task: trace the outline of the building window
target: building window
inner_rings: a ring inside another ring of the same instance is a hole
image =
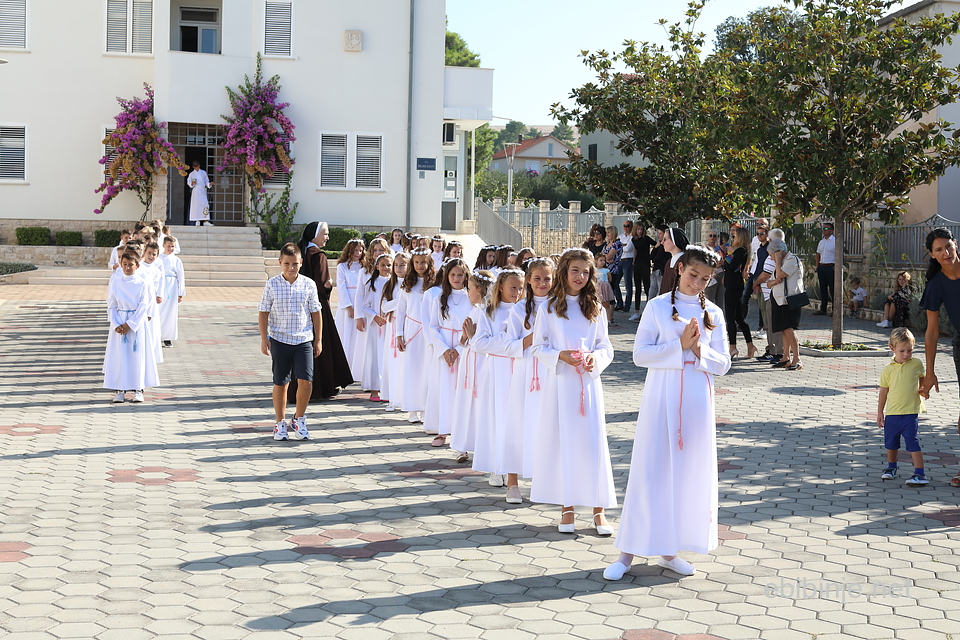
[[[180,51],[213,54],[220,54],[219,21],[219,10],[215,8],[196,8],[180,7],[179,31],[180,37]]]
[[[588,160],[593,162],[597,162],[598,154],[598,144],[589,144],[588,147]]]
[[[383,133],[327,132],[319,132],[319,189],[370,190],[382,190],[383,140]]]
[[[614,155],[615,151],[615,141],[611,140],[609,143],[609,153],[610,155]]]
[[[25,50],[27,46],[27,0],[0,0],[0,49],[16,49]]]
[[[263,56],[280,57],[292,57],[293,4],[292,0],[265,0],[265,14]]]
[[[287,182],[290,171],[281,165],[280,165],[272,177],[263,180],[263,188],[282,189],[286,187]],[[288,157],[292,157],[292,144],[285,140],[284,141],[283,145]]]
[[[103,165],[103,170],[104,174],[109,174],[109,167],[116,158],[118,154],[118,150],[113,146],[105,142],[102,142],[103,149],[102,150],[102,157],[106,157],[108,158],[107,162]],[[102,136],[101,140],[104,140],[115,131],[115,128],[104,126],[102,132]]]
[[[106,0],[106,40],[105,51],[109,53],[117,53],[152,54],[153,4],[153,0]]]
[[[550,142],[552,143],[548,143],[548,154],[547,152],[548,157],[552,158],[554,155],[554,143]]]
[[[0,181],[8,181],[25,182],[27,178],[27,126],[20,124],[0,124]]]

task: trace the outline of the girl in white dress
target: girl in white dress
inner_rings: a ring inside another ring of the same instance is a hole
[[[121,255],[119,274],[108,287],[107,307],[111,329],[108,335],[103,367],[104,379],[103,387],[117,391],[113,402],[120,403],[124,402],[126,390],[134,392],[133,402],[144,402],[143,389],[160,385],[154,351],[148,343],[146,327],[148,314],[155,303],[150,284],[137,272],[140,262],[139,256],[133,252],[127,252]]]
[[[474,270],[492,270],[496,261],[496,255],[497,245],[489,245],[481,248],[478,255]]]
[[[359,380],[361,370],[354,367],[353,355],[357,342],[357,335],[356,320],[359,316],[354,307],[357,289],[363,269],[364,255],[364,242],[360,239],[352,239],[345,245],[337,262],[336,273],[336,285],[338,300],[335,322],[354,380]]]
[[[446,244],[441,235],[435,235],[430,239],[431,257],[433,258],[435,270],[439,273],[445,256],[445,252]]]
[[[178,307],[185,293],[184,272],[182,262],[175,254],[176,244],[176,238],[168,235],[164,238],[163,245],[164,252],[161,256],[164,273],[164,293],[160,307],[159,314],[161,325],[161,338],[165,346],[172,346],[172,341],[178,339]]]
[[[380,302],[382,291],[391,276],[393,257],[393,253],[382,253],[374,263],[374,274],[358,289],[359,305],[362,316],[358,321],[358,329],[366,338],[366,348],[361,377],[361,388],[371,390],[370,402],[381,402],[381,370],[384,364],[381,358],[384,350],[386,320],[380,313]]]
[[[444,250],[444,260],[451,258],[463,258],[463,247],[461,243],[455,240],[448,241]]]
[[[509,432],[523,435],[523,461],[522,476],[532,478],[536,444],[536,436],[540,421],[542,390],[545,378],[550,375],[549,369],[543,366],[531,353],[533,326],[537,312],[546,304],[553,281],[554,263],[548,258],[527,258],[526,263],[524,303],[516,306],[510,319],[509,334],[522,341],[523,359],[517,362],[516,379],[510,390],[507,415]]]
[[[704,291],[722,258],[702,245],[688,245],[677,264],[679,274],[672,291],[650,301],[644,310],[636,336],[633,355],[635,364],[648,369],[637,425],[629,477],[616,544],[622,554],[604,572],[605,579],[618,580],[629,570],[635,555],[660,556],[657,564],[681,575],[694,575],[694,566],[675,555],[682,550],[705,554],[718,546],[717,520],[718,482],[713,375],[723,375],[731,368],[723,312],[706,298]]]
[[[491,272],[484,270],[476,270],[469,275],[467,289],[471,310],[462,327],[461,342],[465,348],[458,371],[453,409],[451,416],[451,447],[457,454],[457,462],[467,462],[470,454],[475,448],[477,425],[477,396],[476,375],[486,357],[472,349],[472,339],[486,307],[488,293],[495,281]]]
[[[351,370],[364,391],[374,391],[365,385],[363,374],[366,368],[365,363],[367,353],[377,339],[368,330],[368,322],[362,312],[365,294],[364,286],[369,286],[369,282],[378,275],[375,266],[376,260],[382,255],[389,252],[389,248],[385,240],[378,238],[374,238],[365,252],[363,263],[363,270],[359,273],[354,303],[354,322],[357,332],[352,353],[347,353]],[[372,383],[372,379],[368,376],[365,381]]]
[[[474,469],[492,474],[492,486],[503,486],[496,476],[507,476],[507,502],[513,504],[522,502],[517,476],[522,470],[522,432],[511,432],[507,403],[518,359],[523,355],[522,338],[508,334],[509,319],[523,294],[523,272],[515,269],[503,269],[497,277],[486,311],[480,318],[471,346],[477,353],[486,354],[486,361],[478,371],[477,430],[473,465]]]
[[[534,322],[532,352],[544,368],[548,368],[555,374],[541,381],[543,399],[533,470],[531,501],[562,505],[559,532],[574,533],[574,505],[593,507],[593,523],[599,535],[612,535],[613,529],[606,521],[603,509],[617,506],[606,432],[604,404],[600,373],[613,361],[613,348],[608,336],[607,322],[598,299],[596,269],[592,255],[587,249],[565,249],[558,263],[548,301],[538,312]]]
[[[138,271],[150,285],[151,291],[151,307],[148,313],[148,320],[146,324],[147,340],[154,352],[157,363],[163,363],[162,346],[162,341],[160,333],[159,307],[162,301],[163,295],[164,273],[162,265],[157,259],[159,255],[159,246],[154,242],[150,242],[145,246],[142,260]]]
[[[398,331],[402,329],[402,325],[398,326],[396,319],[396,312],[400,299],[400,287],[406,273],[411,258],[409,254],[402,252],[394,254],[390,278],[382,289],[380,304],[380,316],[386,320],[381,366],[381,376],[380,391],[381,399],[387,402],[384,410],[391,412],[398,408],[399,400],[400,361],[397,343]]]
[[[427,403],[423,421],[425,431],[438,433],[431,444],[436,447],[443,446],[451,430],[451,419],[461,356],[464,350],[460,340],[463,324],[471,311],[471,307],[465,286],[468,269],[467,264],[458,258],[450,258],[443,263],[442,278],[439,295],[429,298],[429,306],[423,309],[428,322],[425,328],[432,350],[430,385],[427,391]]]
[[[404,243],[404,231],[399,228],[394,228],[391,233],[390,240],[390,249],[395,253],[401,253],[405,252]]]
[[[421,414],[425,408],[427,384],[427,363],[430,349],[423,331],[425,319],[422,308],[423,295],[435,278],[432,258],[428,249],[418,249],[411,252],[412,268],[408,268],[401,290],[397,313],[398,330],[397,347],[400,352],[400,381],[398,397],[400,409],[408,412],[408,421],[414,423],[422,420]]]
[[[187,183],[191,190],[189,220],[199,225],[208,226],[213,226],[210,220],[209,202],[207,196],[207,190],[213,186],[209,178],[207,172],[200,168],[200,162],[195,159],[192,163],[192,171],[187,178]]]

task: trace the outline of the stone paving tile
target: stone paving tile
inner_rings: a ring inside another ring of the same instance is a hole
[[[960,633],[960,530],[956,525],[957,493],[946,484],[957,468],[957,381],[948,357],[938,359],[941,393],[932,398],[920,432],[932,485],[920,490],[878,480],[884,449],[871,415],[882,358],[806,359],[802,372],[773,372],[743,359],[717,385],[721,546],[710,555],[686,554],[699,574],[681,580],[641,558],[621,583],[606,583],[600,572],[617,555],[612,543],[587,529],[588,514],[573,537],[556,532],[556,508],[528,503],[507,508],[500,493],[396,415],[380,412],[355,389],[310,409],[311,442],[275,443],[270,436],[269,361],[258,353],[255,306],[260,290],[195,289],[183,305],[182,340],[163,352],[162,383],[143,405],[112,405],[100,386],[106,312],[97,288],[20,287],[0,286],[0,386],[0,502],[0,638],[95,638],[99,640],[279,638],[567,638],[689,640],[869,638],[943,639]],[[613,332],[616,360],[603,376],[611,454],[620,496],[625,486],[644,373],[629,362],[634,324],[621,320]],[[849,338],[882,346],[887,338],[870,323],[847,320]],[[829,321],[804,315],[801,339],[825,339]]]

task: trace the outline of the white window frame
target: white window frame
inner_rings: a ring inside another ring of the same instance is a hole
[[[19,52],[29,52],[30,38],[30,0],[24,0],[25,8],[24,23],[25,21],[24,34],[24,47],[6,47],[0,46],[0,51]]]
[[[18,179],[0,178],[0,184],[5,184],[24,185],[29,184],[29,124],[20,122],[0,122],[0,127],[20,128],[24,128],[24,175],[23,179]]]
[[[107,49],[108,29],[108,4],[109,0],[103,0],[103,56],[135,57],[150,58],[154,57],[155,45],[155,41],[153,28],[156,17],[156,3],[151,0],[150,53],[132,51],[134,26],[133,24],[134,16],[134,4],[135,0],[124,0],[127,6],[127,13],[125,37],[126,41],[124,51],[112,51]]]
[[[222,13],[222,7],[212,7],[180,5],[178,8],[177,23],[177,35],[178,51],[183,52],[182,32],[181,27],[185,26],[196,27],[198,30],[198,48],[202,48],[202,29],[214,26],[216,31],[216,52],[211,54],[202,51],[192,52],[190,53],[200,53],[206,55],[221,55],[222,49],[222,22],[223,18]],[[211,10],[216,11],[217,19],[215,23],[199,22],[187,20],[183,20],[182,13],[185,10]]]
[[[295,43],[296,8],[294,0],[263,0],[262,7],[263,11],[261,24],[263,28],[263,32],[261,40],[261,53],[263,58],[282,60],[287,60],[294,59]],[[268,2],[285,2],[290,5],[290,54],[286,55],[266,54],[266,40],[267,36],[266,29],[266,11]]]
[[[386,149],[386,136],[383,132],[328,130],[319,130],[317,141],[317,191],[386,192],[384,185]],[[338,135],[347,137],[346,154],[346,172],[345,187],[339,187],[321,186],[321,177],[322,168],[321,147],[323,135]],[[380,137],[380,188],[357,187],[357,136]]]

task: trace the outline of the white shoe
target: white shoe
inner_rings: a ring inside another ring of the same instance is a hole
[[[688,562],[678,557],[675,557],[671,560],[667,560],[661,556],[658,560],[658,565],[661,567],[683,576],[691,576],[696,573],[696,569]]]
[[[495,474],[491,473],[488,478],[488,484],[493,487],[503,487],[505,483],[503,475]]]
[[[409,423],[416,423],[420,421],[418,416],[418,412],[414,411],[410,411],[408,414],[408,418],[407,419]]]
[[[754,333],[754,338],[759,339],[765,339],[767,335],[766,331],[764,330],[760,330],[760,331],[755,334]]]
[[[143,391],[136,391],[133,398],[132,402],[136,403],[140,403],[144,402],[144,396]]]
[[[123,403],[125,400],[125,392],[123,391],[119,391],[112,401],[114,403]]]
[[[630,570],[631,566],[629,565],[625,565],[618,561],[608,566],[603,572],[603,576],[606,580],[613,581],[619,580]]]
[[[640,319],[640,314],[639,312],[635,312],[629,319],[631,321],[639,321]]]
[[[506,502],[510,504],[521,504],[523,501],[519,486],[515,486],[508,487],[506,495]]]
[[[596,516],[602,514],[594,514],[594,525],[597,532],[600,536],[610,536],[614,534],[614,528],[610,524],[604,525],[597,524],[597,520]]]
[[[561,523],[558,524],[558,531],[562,533],[575,533],[575,522],[567,524]],[[571,507],[570,509],[562,511],[562,517],[566,513],[573,513],[573,508]]]
[[[214,225],[211,221],[207,220],[209,221],[204,221],[203,226],[214,226]]]
[[[875,325],[882,328],[889,328],[891,325],[890,321],[884,320],[880,322]]]
[[[282,422],[276,423],[275,427],[274,436],[274,440],[281,441],[287,441],[288,437],[287,424],[285,420],[280,421]]]
[[[388,404],[384,407],[384,411],[388,412],[392,412],[396,411],[396,409],[392,404]]]
[[[291,426],[295,428],[291,435],[296,440],[309,440],[310,436],[305,423],[305,416],[298,417],[300,418],[295,417]]]

